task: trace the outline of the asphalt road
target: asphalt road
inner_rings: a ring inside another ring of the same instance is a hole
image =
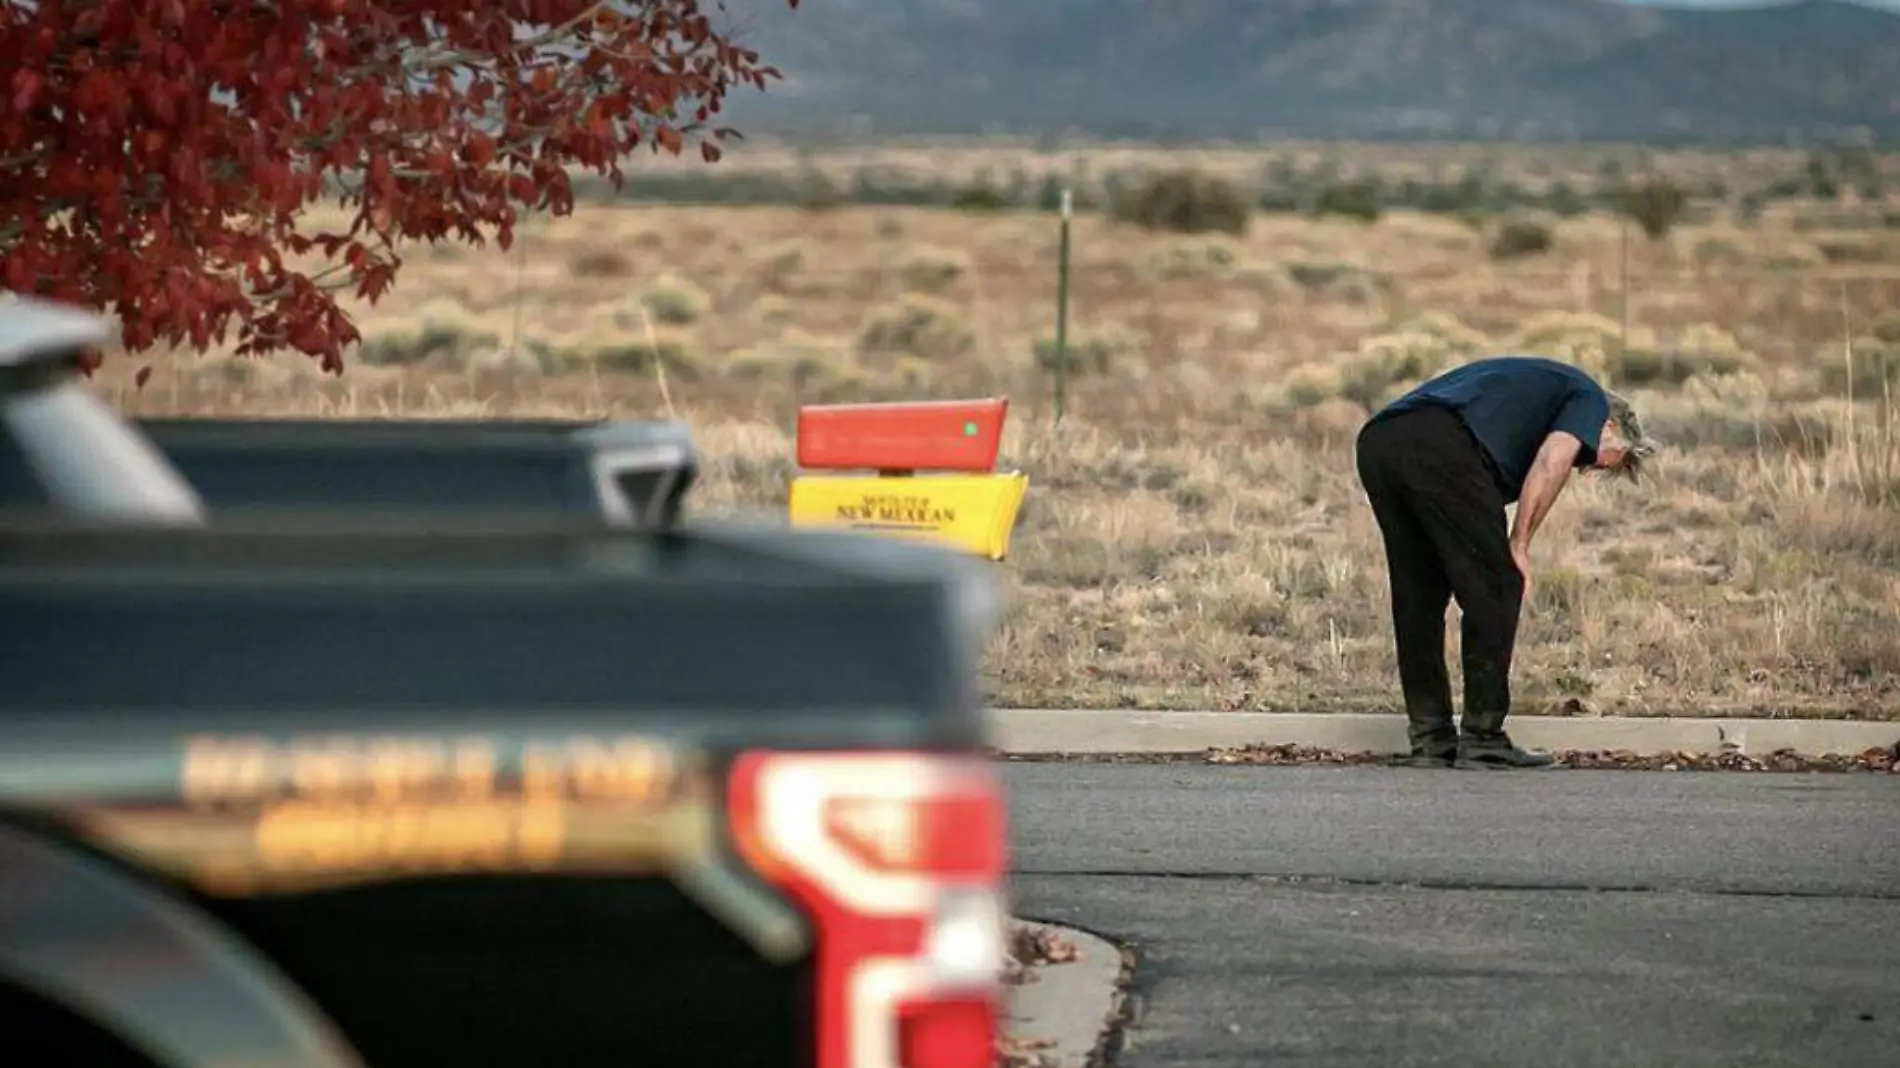
[[[1135,1011],[1113,1060],[1124,1068],[1434,1065],[1591,1068],[1900,1066],[1900,776],[1695,774],[1557,771],[1520,773],[1064,763],[1010,765],[1017,914],[1094,930],[1135,949]]]

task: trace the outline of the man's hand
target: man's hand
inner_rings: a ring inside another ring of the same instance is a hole
[[[1528,546],[1513,542],[1511,546],[1511,553],[1513,562],[1522,576],[1523,587],[1522,594],[1522,600],[1528,604],[1532,582],[1531,571],[1532,567]]]
[[[1528,601],[1531,585],[1530,543],[1546,515],[1568,481],[1581,445],[1579,438],[1565,431],[1556,431],[1548,435],[1534,460],[1522,489],[1516,511],[1514,525],[1509,538],[1513,562],[1523,578],[1523,598]]]

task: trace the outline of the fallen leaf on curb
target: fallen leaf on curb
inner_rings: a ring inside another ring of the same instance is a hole
[[[1750,755],[1733,748],[1714,753],[1661,752],[1647,754],[1629,750],[1559,750],[1552,754],[1558,764],[1571,768],[1670,771],[1799,772],[1886,772],[1900,774],[1900,744],[1889,748],[1874,747],[1857,754],[1809,755],[1785,749],[1762,755]],[[1214,748],[1199,752],[1147,753],[1028,753],[998,754],[999,758],[1010,762],[1049,763],[1165,764],[1195,762],[1217,765],[1256,766],[1304,765],[1381,766],[1397,763],[1401,754],[1363,750],[1336,749],[1295,744],[1278,744]]]
[[[1044,1039],[1020,1039],[1002,1038],[997,1041],[995,1052],[995,1068],[1053,1068],[1058,1062],[1055,1057],[1037,1051],[1053,1047],[1055,1042]]]
[[[1075,961],[1080,958],[1079,949],[1069,940],[1061,937],[1051,930],[1032,927],[1024,924],[1011,924],[1008,933],[1003,973],[1000,980],[1007,985],[1023,985],[1036,981],[1032,968]]]
[[[1760,755],[1747,754],[1732,748],[1714,753],[1669,752],[1641,753],[1630,750],[1559,750],[1552,754],[1558,764],[1568,768],[1667,771],[1796,772],[1900,772],[1900,744],[1892,748],[1871,748],[1859,754],[1809,755],[1786,749]],[[1211,749],[1202,757],[1206,763],[1224,765],[1298,765],[1302,764],[1375,765],[1390,763],[1395,755],[1363,750],[1339,750],[1289,744]]]
[[[1073,942],[1058,935],[1052,930],[1021,925],[1016,925],[1011,928],[1008,947],[1010,956],[1026,965],[1041,965],[1072,962],[1080,958],[1079,949]]]
[[[1568,697],[1551,707],[1545,714],[1556,717],[1574,718],[1579,717],[1594,717],[1599,714],[1577,697]]]
[[[1900,761],[1896,750],[1873,748],[1859,754],[1806,755],[1785,749],[1761,755],[1746,754],[1734,749],[1701,754],[1687,752],[1642,754],[1626,750],[1602,751],[1564,751],[1556,754],[1559,763],[1572,768],[1613,768],[1630,770],[1771,772],[1818,772],[1891,771]]]
[[[1255,745],[1210,750],[1205,758],[1208,763],[1221,764],[1274,765],[1281,764],[1382,764],[1390,761],[1390,755],[1367,751],[1344,750],[1305,746],[1297,744]]]

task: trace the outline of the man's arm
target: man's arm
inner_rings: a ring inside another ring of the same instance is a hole
[[[1520,567],[1527,558],[1529,546],[1537,530],[1567,482],[1583,444],[1577,436],[1562,430],[1552,432],[1545,440],[1535,458],[1521,490],[1510,539],[1514,554],[1520,558]]]

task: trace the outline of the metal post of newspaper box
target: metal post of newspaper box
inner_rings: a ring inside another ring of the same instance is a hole
[[[991,560],[1004,560],[1027,486],[1026,474],[995,471],[1008,403],[1006,397],[976,400],[803,406],[798,413],[797,462],[803,472],[790,483],[789,517],[792,525],[841,527],[942,543]]]

